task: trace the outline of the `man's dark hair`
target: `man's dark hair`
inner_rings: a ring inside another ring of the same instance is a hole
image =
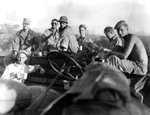
[[[113,27],[108,26],[108,28],[107,26],[104,30],[105,35],[107,32],[114,32],[114,31]]]
[[[120,20],[119,23],[118,21],[114,28],[115,29],[117,30],[118,29],[122,26],[123,26],[127,27],[128,30],[128,26],[127,24],[124,20]]]
[[[58,20],[56,19],[52,19],[52,21],[50,22],[57,21],[58,23]]]
[[[86,25],[82,24],[80,26],[79,24],[79,29],[83,28],[82,27],[86,30],[86,28],[87,30]]]

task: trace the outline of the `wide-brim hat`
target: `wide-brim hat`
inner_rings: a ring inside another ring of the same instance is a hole
[[[29,18],[23,18],[23,24],[25,24],[30,25],[31,21]]]
[[[59,20],[57,21],[62,22],[68,23],[68,18],[65,16],[61,16]]]

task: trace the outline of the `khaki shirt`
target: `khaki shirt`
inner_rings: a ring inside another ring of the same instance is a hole
[[[83,51],[84,52],[88,50],[88,51],[92,51],[93,47],[93,41],[89,38],[87,36],[84,38],[80,37],[79,39],[78,37],[78,41],[77,39],[79,46],[79,51]]]
[[[53,45],[51,46],[56,47],[59,37],[59,35],[58,30],[54,31],[54,29],[50,28],[51,29],[46,29],[43,34],[45,36],[43,40],[44,41],[46,42],[46,46],[49,45]]]
[[[23,29],[17,32],[15,37],[13,41],[13,45],[12,48],[14,51],[23,50],[27,50],[28,48],[32,49],[31,48],[35,50],[36,49],[38,48],[39,43],[39,39],[37,37],[37,33],[36,33],[32,30],[30,28],[26,34]]]
[[[60,39],[57,45],[59,48],[62,47],[64,48],[64,50],[72,52],[77,53],[79,46],[76,38],[75,35],[72,30],[70,26],[65,27],[64,29],[61,29],[60,27],[59,32]]]
[[[113,51],[117,51],[118,50],[118,46],[122,47],[123,48],[124,48],[124,44],[123,39],[120,38],[116,36],[115,35],[114,39],[110,40],[108,47],[109,49]]]

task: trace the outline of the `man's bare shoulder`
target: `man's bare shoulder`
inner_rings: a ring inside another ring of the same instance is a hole
[[[136,35],[132,34],[130,37],[129,36],[127,41],[130,43],[134,43],[141,42],[141,39]]]
[[[131,39],[138,40],[142,41],[141,40],[137,35],[133,34],[132,34],[130,38]]]

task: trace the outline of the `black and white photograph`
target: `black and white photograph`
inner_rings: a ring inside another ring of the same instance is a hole
[[[0,115],[150,115],[150,28],[150,0],[0,0],[1,4],[0,5]]]

